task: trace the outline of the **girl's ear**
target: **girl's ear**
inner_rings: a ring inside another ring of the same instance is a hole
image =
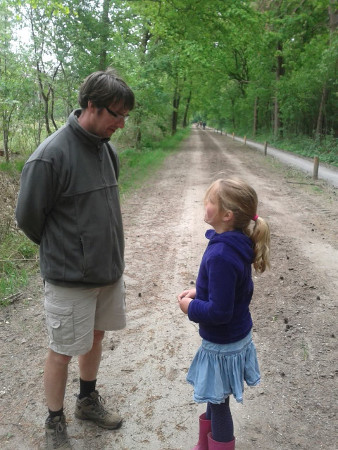
[[[222,220],[227,223],[232,221],[234,216],[233,212],[230,210],[228,210],[223,213],[223,218]]]

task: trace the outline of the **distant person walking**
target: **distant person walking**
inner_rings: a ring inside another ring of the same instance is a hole
[[[106,330],[118,330],[125,327],[125,289],[122,275],[124,270],[124,239],[118,187],[119,163],[116,151],[109,141],[112,134],[119,128],[123,128],[129,112],[134,106],[134,93],[112,70],[94,72],[86,78],[79,91],[79,103],[81,108],[72,112],[66,124],[43,142],[26,162],[22,174],[16,212],[18,225],[32,241],[40,245],[40,266],[45,288],[45,300],[44,304],[49,341],[49,349],[45,365],[44,378],[45,393],[49,412],[45,425],[46,449],[71,449],[63,407],[69,364],[73,356],[79,356],[80,391],[76,401],[75,416],[79,419],[92,421],[103,428],[114,429],[121,427],[122,419],[118,413],[106,410],[96,387],[96,381],[102,353],[102,341]]]
[[[252,340],[252,321],[249,308],[253,292],[253,283],[251,273],[252,263],[256,272],[264,272],[269,266],[269,256],[270,234],[268,225],[257,213],[258,198],[255,191],[243,181],[232,179],[218,179],[208,188],[204,200],[205,212],[204,221],[214,228],[205,232],[209,242],[202,259],[196,283],[196,288],[183,291],[178,297],[179,306],[192,322],[199,323],[199,333],[202,338],[202,344],[194,358],[187,375],[187,381],[194,386],[194,400],[198,403],[207,403],[206,412],[199,417],[199,440],[193,450],[233,450],[235,446],[234,428],[229,403],[229,395],[233,395],[237,402],[243,402],[244,379],[249,386],[257,385],[261,381],[255,346]],[[253,228],[249,227],[252,220],[254,223]]]

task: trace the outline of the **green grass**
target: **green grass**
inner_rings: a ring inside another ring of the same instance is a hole
[[[1,162],[0,165],[0,171],[7,173],[10,175],[14,176],[20,173],[21,173],[23,167],[25,163],[25,160],[21,159],[20,160],[16,160],[9,162]]]
[[[142,150],[132,149],[125,150],[119,153],[120,163],[121,171],[120,169],[119,185],[120,191],[122,195],[126,195],[129,192],[139,187],[149,176],[153,172],[160,167],[166,157],[172,152],[177,150],[182,140],[189,135],[190,130],[188,129],[178,131],[174,136],[167,137],[163,141],[155,143],[149,142],[143,144]]]
[[[18,269],[14,264],[10,262],[1,263],[0,292],[0,306],[7,306],[10,302],[10,296],[16,293],[24,286],[28,284],[29,272],[25,269]]]
[[[5,232],[2,230],[0,245],[0,306],[4,306],[8,304],[11,296],[19,292],[22,288],[26,286],[32,273],[36,273],[38,268],[38,262],[37,257],[38,247],[34,244],[24,235],[20,232],[16,231],[12,231],[8,228]]]
[[[254,140],[262,143],[266,141],[269,145],[278,149],[285,150],[304,157],[313,158],[318,155],[320,162],[329,164],[338,167],[338,140],[334,137],[330,135],[327,136],[321,140],[312,138],[305,136],[291,136],[280,139],[275,139],[272,135],[257,135]]]

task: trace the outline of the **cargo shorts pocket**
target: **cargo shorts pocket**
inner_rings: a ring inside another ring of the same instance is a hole
[[[48,332],[51,342],[54,342],[58,344],[72,344],[75,339],[75,335],[73,313],[73,308],[68,306],[62,307],[45,303],[46,324]]]

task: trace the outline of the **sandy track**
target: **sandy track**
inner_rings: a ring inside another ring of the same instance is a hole
[[[334,312],[337,302],[338,247],[337,241],[338,215],[336,189],[319,182],[315,183],[258,152],[221,135],[195,129],[178,152],[169,156],[160,170],[153,175],[143,187],[123,201],[123,213],[126,235],[126,270],[128,325],[125,331],[107,334],[98,384],[101,394],[109,404],[115,404],[125,419],[123,427],[117,432],[106,431],[88,423],[81,423],[72,416],[78,384],[76,360],[71,365],[65,404],[71,438],[75,449],[162,450],[190,449],[196,442],[199,415],[205,408],[192,402],[192,389],[185,381],[186,372],[200,341],[196,324],[190,323],[177,307],[176,294],[194,282],[205,245],[202,200],[206,187],[222,170],[226,176],[237,175],[254,184],[260,198],[259,213],[270,221],[272,232],[272,271],[255,279],[255,291],[252,309],[254,320],[254,336],[261,364],[262,382],[258,388],[246,389],[243,406],[232,401],[238,450],[335,449],[336,397],[333,393],[337,374],[332,362],[337,360],[336,340],[337,328]],[[32,286],[20,302],[0,312],[1,365],[0,370],[0,447],[6,449],[42,449],[45,412],[42,385],[42,377],[46,343],[41,302],[41,283]]]

